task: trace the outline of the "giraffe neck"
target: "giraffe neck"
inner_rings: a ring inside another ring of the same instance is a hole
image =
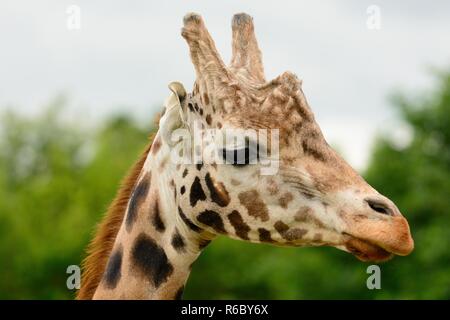
[[[101,281],[94,295],[94,299],[180,299],[193,263],[199,255],[205,244],[209,242],[199,228],[192,224],[177,205],[177,187],[174,182],[176,175],[180,174],[169,158],[169,154],[157,135],[135,186],[126,211],[123,222],[118,233],[104,273]]]

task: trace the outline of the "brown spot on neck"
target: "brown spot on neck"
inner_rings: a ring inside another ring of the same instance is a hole
[[[165,250],[152,238],[144,233],[140,233],[134,242],[131,251],[131,260],[132,264],[131,269],[135,275],[139,275],[152,283],[155,288],[157,288],[167,281],[170,276],[173,272],[174,268],[167,256]]]
[[[305,230],[307,229],[295,228],[290,229],[289,226],[281,221],[277,221],[274,226],[275,228],[283,238],[289,241],[293,241],[302,239],[304,235],[309,231]]]
[[[237,186],[241,185],[241,182],[233,178],[230,180],[230,182],[233,186]]]
[[[202,212],[197,216],[197,220],[201,223],[205,225],[213,228],[216,232],[221,233],[226,233],[222,219],[218,213],[214,211],[210,210],[206,210]]]
[[[230,201],[230,197],[223,183],[215,181],[210,175],[208,172],[205,177],[206,184],[209,190],[211,198],[212,201],[216,203],[220,206],[222,207],[226,207],[229,203]]]
[[[173,233],[171,243],[173,247],[177,252],[182,253],[186,251],[186,246],[184,238],[181,235],[178,230],[178,229],[175,228],[174,235]]]
[[[294,217],[295,221],[300,222],[302,222],[306,224],[311,224],[319,228],[325,229],[325,225],[318,219],[314,216],[313,211],[311,208],[304,206],[299,209],[296,213]]]
[[[154,195],[153,206],[151,212],[151,220],[152,224],[157,231],[160,232],[164,232],[165,230],[165,225],[162,219],[159,204],[159,196],[157,193]]]
[[[212,123],[212,119],[210,114],[209,113],[206,117],[206,121],[208,125],[211,125]]]
[[[159,170],[162,171],[164,170],[169,160],[169,157],[164,157],[161,161],[160,163]]]
[[[133,191],[128,207],[126,221],[126,229],[129,233],[131,230],[133,225],[137,218],[142,206],[146,199],[149,192],[151,179],[151,172],[146,172],[145,174],[137,184]]]
[[[259,235],[259,239],[261,242],[272,243],[274,242],[272,238],[271,237],[270,231],[267,231],[269,230],[263,228],[259,228],[258,231]]]
[[[235,230],[237,236],[245,240],[249,240],[248,233],[250,231],[250,227],[246,224],[239,212],[235,210],[233,210],[233,212],[228,215],[228,218],[231,224]]]
[[[151,148],[152,154],[155,155],[160,149],[162,144],[161,141],[160,137],[158,136],[154,141]]]
[[[261,198],[259,194],[256,190],[249,190],[251,191],[241,192],[238,197],[243,206],[248,210],[248,214],[263,221],[267,221],[269,218],[268,210],[266,205]]]
[[[207,92],[203,93],[203,99],[204,105],[209,105],[209,98],[207,93],[205,93]]]
[[[293,200],[294,197],[293,197],[292,193],[288,192],[284,193],[279,199],[279,203],[281,207],[285,209],[287,208],[289,203]]]
[[[206,196],[201,185],[201,183],[199,177],[195,177],[194,181],[191,186],[190,191],[190,203],[193,208],[197,203],[198,201],[202,201],[206,200]]]

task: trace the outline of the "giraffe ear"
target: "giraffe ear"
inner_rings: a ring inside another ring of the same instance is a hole
[[[184,126],[185,121],[181,105],[181,103],[186,96],[186,92],[184,86],[179,82],[171,82],[168,87],[172,92],[170,96],[166,99],[165,104],[165,113],[161,118],[159,124],[161,135],[163,142],[169,144],[167,145],[172,146],[177,142],[172,140],[172,135],[173,131]]]
[[[186,91],[182,83],[175,81],[173,82],[171,82],[168,86],[171,91],[177,96],[180,103],[186,96]]]

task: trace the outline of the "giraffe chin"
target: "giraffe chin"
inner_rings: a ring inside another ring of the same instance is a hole
[[[351,237],[346,241],[345,246],[346,250],[353,254],[357,258],[362,261],[367,262],[382,262],[390,260],[394,255],[393,253],[389,252],[382,248],[378,246],[363,240],[356,238]]]

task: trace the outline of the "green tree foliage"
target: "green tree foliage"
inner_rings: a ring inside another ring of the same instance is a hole
[[[450,298],[450,234],[448,230],[450,223],[449,195],[450,189],[450,74],[439,75],[438,89],[420,97],[407,98],[399,95],[393,99],[402,120],[412,131],[411,141],[402,147],[390,136],[382,136],[377,140],[366,175],[367,180],[382,193],[394,200],[409,221],[416,244],[416,250],[408,257],[398,257],[387,263],[381,265],[381,290],[368,290],[366,286],[368,264],[361,263],[350,255],[332,248],[279,248],[267,245],[250,244],[221,237],[210,245],[195,264],[186,289],[185,298],[197,298],[242,299],[246,298],[277,299],[351,298],[362,299]],[[152,127],[141,128],[130,118],[115,115],[98,127],[87,129],[64,118],[63,100],[55,100],[39,118],[28,117],[11,112],[3,113],[0,128],[0,298],[38,299],[73,298],[73,292],[66,288],[66,266],[80,263],[94,228],[114,196],[119,182],[145,146]]]
[[[71,124],[64,120],[61,108],[65,101],[56,100],[40,118],[32,119],[9,112],[3,115],[0,138],[0,257],[0,298],[26,299],[31,298],[51,299],[56,298],[73,298],[73,293],[66,288],[66,268],[70,265],[78,265],[83,257],[84,248],[88,242],[96,224],[107,207],[118,187],[119,181],[138,156],[145,145],[150,128],[144,130],[137,127],[133,121],[124,117],[115,117],[93,132],[85,133],[80,130],[79,125]]]

